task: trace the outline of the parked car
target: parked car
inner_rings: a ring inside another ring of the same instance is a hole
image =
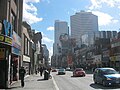
[[[84,68],[77,68],[73,71],[73,75],[74,77],[81,76],[86,76],[86,74],[84,70],[82,69]]]
[[[58,68],[58,75],[62,75],[66,74],[66,72],[64,68],[60,68],[59,70]]]
[[[94,83],[97,83],[95,84],[99,83],[103,85],[103,86],[107,86],[120,84],[120,75],[115,69],[111,68],[96,68],[94,72],[93,77]]]

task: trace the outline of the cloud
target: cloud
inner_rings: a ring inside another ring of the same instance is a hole
[[[108,25],[112,23],[113,24],[118,22],[119,21],[115,19],[111,16],[109,14],[98,11],[92,11],[92,13],[98,16],[98,20],[99,26],[106,25]]]
[[[42,38],[43,36],[42,41],[44,43],[53,43],[53,40],[49,39],[43,32],[41,32],[42,34]]]
[[[91,10],[93,10],[95,8],[99,8],[102,7],[98,4],[100,3],[95,0],[91,0],[92,5],[88,8]]]
[[[42,37],[42,43],[45,43],[47,45],[49,52],[49,56],[51,59],[51,57],[53,53],[53,47],[49,47],[51,46],[49,44],[53,45],[53,40],[49,39],[43,32],[41,32],[42,34],[43,39]]]
[[[50,1],[51,0],[42,0],[43,2],[47,2],[49,5]]]
[[[24,0],[23,7],[23,20],[28,22],[30,24],[36,23],[41,21],[44,19],[42,18],[37,17],[38,13],[37,15],[37,8],[32,4],[34,3],[38,3],[41,1],[39,0]]]
[[[36,33],[41,31],[35,30],[35,34]]]
[[[37,3],[41,1],[39,0],[24,0],[24,2],[30,2]]]
[[[120,0],[108,0],[110,1],[106,0],[91,0],[92,5],[88,8],[91,10],[101,8],[103,4],[105,4],[111,7],[119,7],[120,3]]]
[[[54,29],[55,28],[51,26],[46,29],[49,31],[53,31]]]
[[[46,36],[45,35],[42,39],[42,42],[44,43],[48,42],[46,43],[50,43],[54,41],[50,39]]]

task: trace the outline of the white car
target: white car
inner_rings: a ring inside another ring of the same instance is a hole
[[[60,68],[59,70],[58,68],[58,75],[62,75],[66,74],[66,72],[64,68]]]

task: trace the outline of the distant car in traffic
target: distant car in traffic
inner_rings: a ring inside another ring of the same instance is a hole
[[[120,84],[120,75],[115,69],[111,68],[96,68],[94,72],[93,77],[94,83],[97,83],[95,84],[99,83],[103,85],[103,86],[107,86]]]
[[[62,75],[66,74],[66,72],[64,68],[60,68],[59,70],[58,68],[58,75]]]
[[[73,72],[73,77],[84,76],[86,76],[86,74],[84,70],[82,69],[84,68],[76,68]]]
[[[70,71],[72,70],[68,67],[67,66],[66,71]]]
[[[51,71],[53,72],[57,72],[57,69],[52,69]]]

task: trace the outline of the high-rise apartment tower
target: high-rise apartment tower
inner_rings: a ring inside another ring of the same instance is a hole
[[[88,40],[88,44],[92,44],[90,43],[93,42],[91,38],[92,38],[93,35],[94,37],[94,32],[98,31],[98,17],[95,15],[91,13],[93,12],[89,12],[81,11],[82,12],[77,12],[76,14],[71,16],[70,18],[71,32],[71,37],[76,39],[77,43],[81,43],[82,42],[81,39],[83,35],[87,34],[88,37],[89,35]],[[90,41],[92,42],[89,42]]]

